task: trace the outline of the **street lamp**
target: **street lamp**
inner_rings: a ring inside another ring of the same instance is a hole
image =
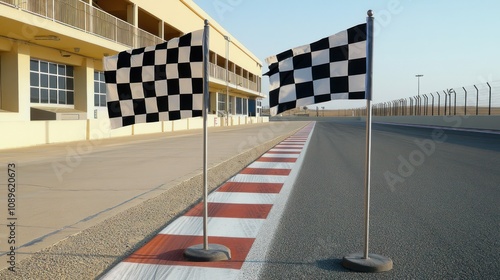
[[[417,77],[418,81],[418,96],[420,96],[420,77],[421,77],[425,76],[422,74],[418,74],[414,76]]]

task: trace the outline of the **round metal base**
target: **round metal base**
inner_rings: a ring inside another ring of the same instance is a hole
[[[203,244],[198,244],[187,248],[184,252],[184,257],[190,261],[198,261],[203,262],[218,261],[231,260],[231,254],[230,249],[225,246],[217,244],[208,244],[208,248],[206,251]]]
[[[363,253],[354,253],[344,257],[342,261],[342,265],[346,268],[354,271],[361,272],[382,272],[391,270],[393,267],[393,263],[391,259],[380,255],[374,254],[368,254],[368,258],[366,260]]]

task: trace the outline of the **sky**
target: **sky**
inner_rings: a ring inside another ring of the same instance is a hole
[[[439,1],[423,0],[384,0],[380,1],[354,0],[311,0],[307,1],[285,0],[195,0],[193,1],[230,33],[230,37],[237,39],[263,62],[263,73],[268,70],[265,58],[291,48],[310,43],[339,32],[355,25],[366,22],[366,12],[371,9],[375,18],[373,70],[373,104],[418,95],[418,80],[420,80],[420,94],[500,80],[500,34],[496,17],[500,17],[500,0],[467,1],[463,0],[443,0]],[[340,100],[320,104],[328,108],[353,108],[365,105],[364,101]],[[268,76],[262,76],[262,92],[267,96],[269,89]],[[425,76],[418,79],[417,74]],[[266,97],[264,105],[269,104]]]

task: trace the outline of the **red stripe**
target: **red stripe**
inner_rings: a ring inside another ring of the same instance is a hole
[[[302,152],[298,151],[268,151],[267,154],[299,154]]]
[[[272,204],[241,204],[219,203],[208,203],[208,217],[233,218],[247,218],[262,219],[266,219],[272,207]],[[203,205],[201,202],[185,214],[185,216],[196,216],[200,217],[203,216]]]
[[[230,249],[232,258],[228,261],[204,262],[193,262],[185,260],[183,253],[185,249],[191,246],[199,244],[203,244],[203,236],[194,236],[172,235],[158,234],[149,242],[126,259],[124,260],[127,262],[148,264],[192,266],[201,267],[214,267],[221,268],[240,269],[254,241],[252,238],[209,237],[209,243],[224,245]]]
[[[273,148],[284,149],[299,149],[303,147],[295,147],[297,146],[293,147],[287,146],[281,146],[279,143],[278,145]]]
[[[284,183],[260,183],[238,182],[227,182],[221,186],[217,191],[220,192],[237,192],[258,193],[279,193]]]
[[[265,168],[244,168],[240,173],[240,174],[244,174],[263,175],[289,175],[289,174],[291,170],[289,169],[283,169]]]
[[[282,158],[266,157],[262,157],[257,160],[257,161],[262,162],[296,162],[297,158]]]

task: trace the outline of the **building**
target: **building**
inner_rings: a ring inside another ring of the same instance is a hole
[[[186,119],[177,121],[135,125],[110,131],[106,107],[106,92],[103,74],[102,57],[128,49],[153,45],[204,27],[204,19],[209,19],[211,27],[210,40],[210,87],[209,126],[231,125],[266,121],[260,115],[260,100],[264,97],[261,91],[261,73],[262,63],[248,50],[194,3],[190,0],[167,0],[161,1],[141,0],[0,0],[0,101],[0,149],[79,140],[92,140],[119,136],[202,127],[201,118]]]

